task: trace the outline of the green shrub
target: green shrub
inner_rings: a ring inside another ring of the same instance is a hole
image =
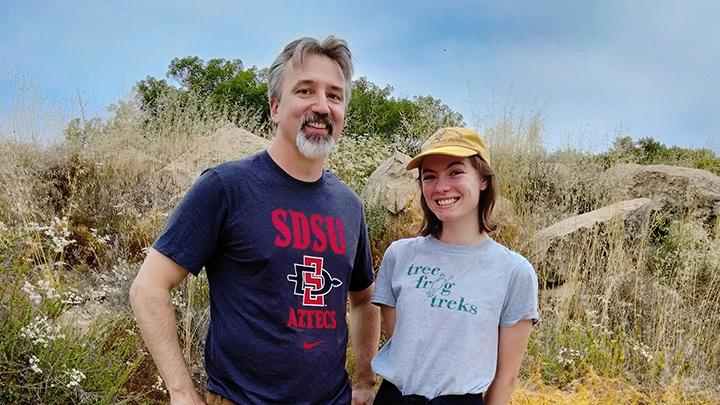
[[[85,300],[70,290],[62,291],[50,282],[40,279],[36,285],[15,277],[4,270],[1,276],[3,280],[12,282],[12,287],[5,291],[0,309],[0,333],[3,337],[0,346],[0,374],[3,382],[0,386],[0,403],[36,403],[57,404],[80,403],[119,403],[131,397],[141,400],[147,394],[130,390],[126,385],[147,354],[143,352],[140,334],[132,318],[126,313],[106,320],[96,319],[85,332],[60,321],[60,316],[73,306],[79,305]]]

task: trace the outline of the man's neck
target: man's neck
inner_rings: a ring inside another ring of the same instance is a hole
[[[325,159],[309,159],[300,153],[295,144],[291,145],[284,141],[282,136],[276,136],[273,142],[267,149],[270,156],[277,165],[292,177],[300,181],[311,182],[317,181],[322,176]]]

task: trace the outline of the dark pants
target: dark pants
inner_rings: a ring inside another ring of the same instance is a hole
[[[376,395],[373,405],[407,405],[411,404],[446,405],[483,405],[483,401],[482,394],[448,395],[439,396],[431,400],[423,396],[417,395],[403,395],[395,385],[386,380],[383,380]]]

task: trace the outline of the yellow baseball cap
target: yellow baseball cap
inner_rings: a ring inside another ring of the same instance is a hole
[[[414,157],[406,166],[406,170],[411,170],[418,167],[425,156],[433,154],[440,154],[461,157],[469,157],[474,155],[478,155],[486,162],[490,165],[489,153],[486,145],[478,133],[472,129],[457,127],[449,127],[440,129],[430,136],[423,144],[421,148],[421,153]]]

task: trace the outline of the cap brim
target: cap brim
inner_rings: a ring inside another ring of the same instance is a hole
[[[411,170],[419,167],[422,160],[425,156],[437,154],[453,156],[458,157],[469,157],[474,155],[478,155],[478,152],[464,147],[454,146],[446,146],[438,148],[429,150],[418,155],[413,158],[406,166],[406,170]]]

